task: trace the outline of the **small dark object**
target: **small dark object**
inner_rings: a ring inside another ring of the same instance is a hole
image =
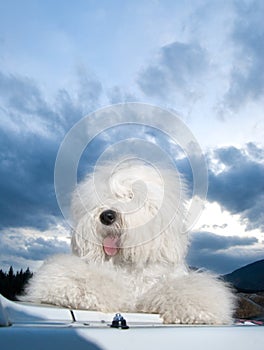
[[[114,328],[129,329],[129,326],[127,326],[126,321],[120,313],[117,313],[113,319],[112,323],[110,327]]]
[[[116,212],[113,210],[109,209],[104,211],[100,214],[100,219],[101,223],[108,226],[109,225],[113,224],[115,222],[116,218]]]

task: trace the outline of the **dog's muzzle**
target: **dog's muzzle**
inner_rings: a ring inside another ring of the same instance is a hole
[[[117,213],[113,210],[109,209],[104,211],[100,214],[100,220],[103,225],[107,225],[107,226],[111,225],[115,222],[117,218]]]

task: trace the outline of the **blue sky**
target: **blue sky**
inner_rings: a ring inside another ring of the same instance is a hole
[[[200,143],[208,163],[209,184],[208,199],[205,210],[192,233],[193,241],[189,257],[190,264],[208,268],[224,273],[264,257],[264,149],[263,145],[264,133],[263,100],[264,84],[263,62],[264,54],[264,27],[263,23],[264,3],[260,0],[250,0],[138,1],[108,1],[78,0],[74,1],[2,0],[0,4],[0,133],[1,137],[0,170],[0,268],[7,268],[11,263],[17,268],[30,266],[34,271],[49,254],[69,251],[69,230],[60,213],[54,193],[53,176],[56,154],[64,136],[78,120],[97,109],[113,103],[132,101],[148,103],[177,111]]]

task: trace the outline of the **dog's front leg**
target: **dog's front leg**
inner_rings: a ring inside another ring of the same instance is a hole
[[[137,307],[137,311],[152,313],[159,313],[163,319],[164,323],[199,324],[228,324],[232,322],[232,315],[234,308],[234,297],[228,286],[213,276],[207,273],[191,272],[189,274],[181,277],[168,276],[167,278],[162,278],[161,282],[156,284],[138,300]]]
[[[29,301],[37,303],[43,303],[56,305],[71,308],[78,309],[95,310],[105,312],[115,312],[119,311],[125,303],[124,297],[127,293],[119,282],[119,278],[114,271],[107,268],[87,263],[78,257],[66,255],[59,255],[51,258],[46,261],[40,269],[36,272],[26,288],[25,295],[19,298],[23,301]]]

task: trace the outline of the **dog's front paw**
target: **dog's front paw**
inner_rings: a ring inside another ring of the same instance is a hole
[[[218,323],[216,318],[213,314],[200,310],[201,311],[194,309],[188,310],[188,312],[185,311],[187,310],[181,310],[181,308],[173,308],[167,307],[169,308],[165,308],[165,310],[160,313],[161,318],[162,318],[164,323],[167,324],[216,324]]]
[[[137,305],[137,310],[142,312],[159,313],[165,324],[213,324],[217,323],[214,315],[209,312],[206,312],[201,309],[197,305],[193,305],[191,300],[186,299],[181,296],[177,297],[176,295],[159,295],[161,294],[151,295],[145,295]]]
[[[220,315],[213,311],[208,310],[207,306],[200,304],[196,304],[193,299],[187,297],[182,295],[163,295],[157,294],[155,295],[145,295],[145,301],[142,299],[137,305],[137,310],[142,312],[159,313],[162,319],[163,319],[163,323],[168,324],[217,324],[226,323],[224,319]]]
[[[79,258],[74,256],[61,255],[50,258],[34,276],[30,281],[26,289],[26,294],[19,299],[23,301],[29,301],[37,303],[45,303],[69,308],[78,309],[93,310],[105,312],[117,312],[128,303],[128,294],[126,288],[122,285],[122,280],[116,272],[112,270],[104,269],[100,266],[90,264],[89,265]]]
[[[232,316],[234,305],[234,297],[227,286],[223,282],[208,274],[191,272],[187,275],[177,278],[169,276],[155,285],[146,293],[140,299],[137,304],[137,310],[142,312],[155,313],[159,313],[163,319],[164,323],[201,324],[228,324],[232,322]]]

